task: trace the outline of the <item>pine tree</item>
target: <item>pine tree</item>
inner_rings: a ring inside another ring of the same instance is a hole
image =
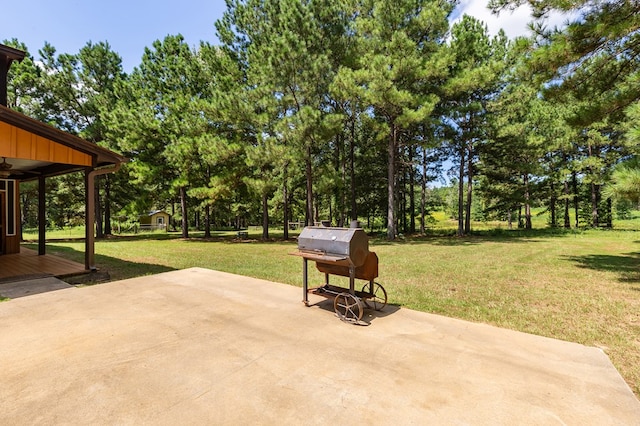
[[[355,23],[362,54],[355,63],[354,69],[342,69],[343,78],[354,82],[364,103],[371,106],[375,115],[383,124],[379,132],[387,139],[386,153],[387,161],[387,239],[394,239],[397,234],[397,190],[399,150],[402,132],[414,124],[426,121],[431,115],[438,100],[434,87],[446,72],[446,57],[441,50],[442,42],[448,30],[447,16],[453,11],[453,3],[433,1],[403,1],[391,3],[379,0],[363,1]]]
[[[487,26],[471,16],[464,15],[460,22],[453,26],[450,48],[453,57],[450,68],[451,76],[443,88],[444,113],[454,132],[453,149],[456,153],[459,170],[458,175],[458,236],[471,232],[471,210],[475,171],[479,145],[486,139],[486,104],[498,91],[506,61],[507,43],[506,36],[502,32],[492,40],[489,36]],[[467,179],[466,188],[466,203],[464,199],[464,181],[465,175]]]
[[[150,188],[150,192],[161,196],[155,200],[156,204],[168,203],[167,193],[177,196],[180,201],[182,221],[182,236],[188,237],[189,220],[188,207],[189,201],[187,191],[191,184],[202,178],[202,166],[195,141],[207,128],[199,108],[199,102],[205,90],[196,56],[180,34],[155,41],[151,48],[145,48],[140,66],[134,69],[130,77],[116,88],[118,100],[114,108],[105,113],[109,121],[110,139],[117,142],[121,150],[137,160],[132,167],[139,180]]]

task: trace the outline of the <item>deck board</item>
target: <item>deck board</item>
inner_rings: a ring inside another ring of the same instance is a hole
[[[36,251],[22,247],[19,254],[14,254],[0,255],[0,280],[11,278],[27,276],[38,276],[49,275],[57,277],[80,274],[87,272],[82,264],[68,260],[58,256],[52,255],[47,255],[39,256]]]

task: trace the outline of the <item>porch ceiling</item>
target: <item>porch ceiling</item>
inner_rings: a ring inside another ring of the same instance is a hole
[[[69,173],[76,171],[83,170],[84,167],[76,165],[55,163],[46,161],[24,159],[9,157],[2,157],[0,160],[0,179],[14,179],[24,181],[35,179],[39,176],[52,176]],[[1,166],[3,159],[10,167],[4,174]]]

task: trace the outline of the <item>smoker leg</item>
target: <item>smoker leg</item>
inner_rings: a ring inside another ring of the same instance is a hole
[[[306,258],[303,258],[303,302],[305,306],[309,306],[308,297],[308,285],[307,264],[308,262]]]
[[[350,276],[349,277],[350,281],[350,285],[349,289],[351,294],[354,295],[355,295],[355,268],[354,266],[350,266],[349,269]]]

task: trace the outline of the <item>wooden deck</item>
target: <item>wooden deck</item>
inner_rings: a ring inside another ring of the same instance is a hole
[[[24,276],[37,276],[50,275],[58,277],[81,274],[86,273],[84,265],[53,255],[49,255],[39,256],[36,251],[21,247],[19,254],[0,255],[0,280]]]

